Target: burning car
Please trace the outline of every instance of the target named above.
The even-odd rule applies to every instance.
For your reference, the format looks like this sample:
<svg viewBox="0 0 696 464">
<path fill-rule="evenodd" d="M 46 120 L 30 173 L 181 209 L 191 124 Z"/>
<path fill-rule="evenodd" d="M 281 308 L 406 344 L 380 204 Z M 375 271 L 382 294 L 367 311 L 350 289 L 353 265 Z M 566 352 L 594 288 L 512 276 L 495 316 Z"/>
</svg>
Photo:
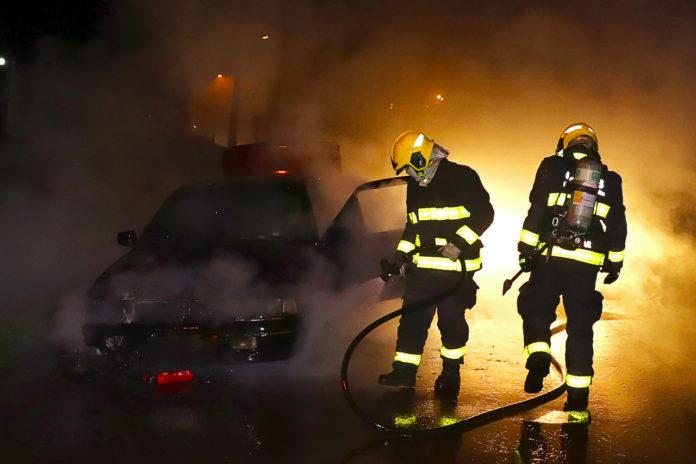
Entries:
<svg viewBox="0 0 696 464">
<path fill-rule="evenodd" d="M 133 230 L 118 233 L 117 242 L 131 249 L 98 277 L 88 292 L 88 301 L 82 333 L 85 347 L 78 355 L 62 356 L 62 364 L 84 370 L 97 365 L 160 384 L 192 380 L 191 366 L 285 359 L 292 355 L 301 326 L 303 289 L 320 283 L 334 287 L 377 277 L 379 265 L 368 266 L 382 250 L 393 248 L 398 240 L 399 230 L 369 234 L 366 230 L 357 196 L 359 192 L 393 184 L 393 180 L 373 182 L 360 186 L 350 198 L 323 237 L 319 236 L 306 180 L 284 174 L 267 177 L 230 178 L 193 184 L 178 189 L 166 200 L 139 236 Z M 326 266 L 334 269 L 336 278 L 327 280 Z"/>
</svg>

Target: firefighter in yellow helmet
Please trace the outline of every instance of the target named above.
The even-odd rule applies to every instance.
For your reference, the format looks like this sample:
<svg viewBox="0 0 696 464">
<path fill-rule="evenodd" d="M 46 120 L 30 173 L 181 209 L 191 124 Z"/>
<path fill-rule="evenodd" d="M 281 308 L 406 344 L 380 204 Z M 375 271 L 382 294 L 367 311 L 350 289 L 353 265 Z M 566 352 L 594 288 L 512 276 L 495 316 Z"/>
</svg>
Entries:
<svg viewBox="0 0 696 464">
<path fill-rule="evenodd" d="M 407 279 L 404 301 L 405 312 L 400 319 L 392 371 L 379 377 L 379 383 L 392 386 L 413 387 L 429 327 L 437 309 L 442 343 L 440 353 L 443 360 L 443 369 L 435 384 L 436 394 L 448 397 L 456 396 L 460 388 L 459 367 L 463 362 L 469 331 L 464 312 L 475 305 L 477 286 L 472 277 L 482 266 L 480 254 L 482 243 L 480 237 L 493 221 L 494 212 L 487 193 L 475 171 L 467 166 L 456 164 L 447 160 L 448 151 L 421 132 L 406 132 L 397 138 L 392 146 L 391 161 L 397 175 L 405 171 L 409 176 L 407 188 L 407 217 L 405 229 L 397 248 L 397 262 L 405 268 Z"/>
<path fill-rule="evenodd" d="M 598 149 L 598 140 L 594 130 L 586 123 L 575 123 L 567 127 L 560 136 L 555 154 L 544 159 L 539 166 L 529 198 L 531 205 L 524 223 L 518 246 L 522 271 L 531 271 L 530 280 L 521 287 L 518 299 L 518 311 L 523 320 L 524 354 L 528 374 L 525 383 L 525 392 L 534 393 L 541 391 L 544 377 L 549 373 L 551 325 L 556 318 L 556 309 L 562 294 L 567 320 L 566 365 L 568 398 L 565 406 L 570 420 L 584 422 L 589 420 L 588 405 L 589 389 L 594 373 L 592 365 L 593 351 L 593 324 L 601 317 L 603 296 L 595 288 L 597 275 L 600 270 L 608 273 L 605 283 L 613 283 L 619 276 L 623 261 L 627 230 L 621 177 L 603 165 Z"/>
</svg>

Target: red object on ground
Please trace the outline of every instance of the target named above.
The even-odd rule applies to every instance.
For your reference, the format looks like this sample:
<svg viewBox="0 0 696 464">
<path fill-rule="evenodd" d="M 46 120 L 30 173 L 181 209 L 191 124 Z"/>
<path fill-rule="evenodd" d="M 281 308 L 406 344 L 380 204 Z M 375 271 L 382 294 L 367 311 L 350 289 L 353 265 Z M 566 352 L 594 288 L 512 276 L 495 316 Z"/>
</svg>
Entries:
<svg viewBox="0 0 696 464">
<path fill-rule="evenodd" d="M 156 374 L 156 383 L 159 385 L 166 385 L 179 383 L 193 381 L 195 377 L 191 370 L 181 370 L 179 371 L 163 372 Z"/>
</svg>

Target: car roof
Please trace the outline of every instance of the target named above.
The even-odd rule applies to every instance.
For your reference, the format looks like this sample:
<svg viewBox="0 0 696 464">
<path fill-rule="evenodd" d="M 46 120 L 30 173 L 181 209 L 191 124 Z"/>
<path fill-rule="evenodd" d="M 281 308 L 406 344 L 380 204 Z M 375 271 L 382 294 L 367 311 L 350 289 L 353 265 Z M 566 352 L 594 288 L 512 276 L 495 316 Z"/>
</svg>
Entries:
<svg viewBox="0 0 696 464">
<path fill-rule="evenodd" d="M 215 178 L 186 184 L 176 189 L 175 192 L 215 190 L 228 187 L 263 185 L 276 186 L 306 186 L 306 180 L 295 176 L 283 175 L 271 175 L 267 176 L 229 177 Z"/>
</svg>

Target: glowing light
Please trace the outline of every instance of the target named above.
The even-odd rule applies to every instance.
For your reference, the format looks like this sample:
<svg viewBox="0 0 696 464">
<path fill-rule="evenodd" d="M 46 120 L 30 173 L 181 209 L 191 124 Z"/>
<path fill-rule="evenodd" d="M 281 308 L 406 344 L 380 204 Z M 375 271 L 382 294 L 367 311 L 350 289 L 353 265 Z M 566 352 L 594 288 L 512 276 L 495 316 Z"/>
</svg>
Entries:
<svg viewBox="0 0 696 464">
<path fill-rule="evenodd" d="M 289 171 L 285 170 L 277 170 L 273 171 L 273 174 L 278 175 L 288 175 L 289 173 Z"/>
<path fill-rule="evenodd" d="M 444 96 L 440 94 L 437 94 L 435 98 L 437 101 L 442 102 L 444 101 Z"/>
<path fill-rule="evenodd" d="M 268 35 L 264 35 L 260 38 L 263 40 L 267 40 L 271 37 Z"/>
<path fill-rule="evenodd" d="M 222 78 L 223 76 L 223 74 L 219 74 L 218 73 L 217 78 Z"/>
<path fill-rule="evenodd" d="M 159 385 L 165 385 L 193 381 L 195 377 L 193 372 L 189 370 L 179 370 L 181 371 L 163 372 L 156 374 L 156 383 Z"/>
<path fill-rule="evenodd" d="M 5 66 L 7 64 L 7 60 L 3 57 L 0 56 L 0 66 Z"/>
<path fill-rule="evenodd" d="M 524 211 L 524 207 L 518 208 L 507 206 L 500 206 L 496 205 L 495 220 L 491 227 L 485 232 L 483 239 L 485 246 L 481 251 L 486 269 L 486 276 L 495 282 L 496 288 L 501 278 L 507 277 L 505 274 L 509 272 L 510 266 L 517 264 L 517 244 L 523 224 L 524 216 L 520 211 Z"/>
</svg>

